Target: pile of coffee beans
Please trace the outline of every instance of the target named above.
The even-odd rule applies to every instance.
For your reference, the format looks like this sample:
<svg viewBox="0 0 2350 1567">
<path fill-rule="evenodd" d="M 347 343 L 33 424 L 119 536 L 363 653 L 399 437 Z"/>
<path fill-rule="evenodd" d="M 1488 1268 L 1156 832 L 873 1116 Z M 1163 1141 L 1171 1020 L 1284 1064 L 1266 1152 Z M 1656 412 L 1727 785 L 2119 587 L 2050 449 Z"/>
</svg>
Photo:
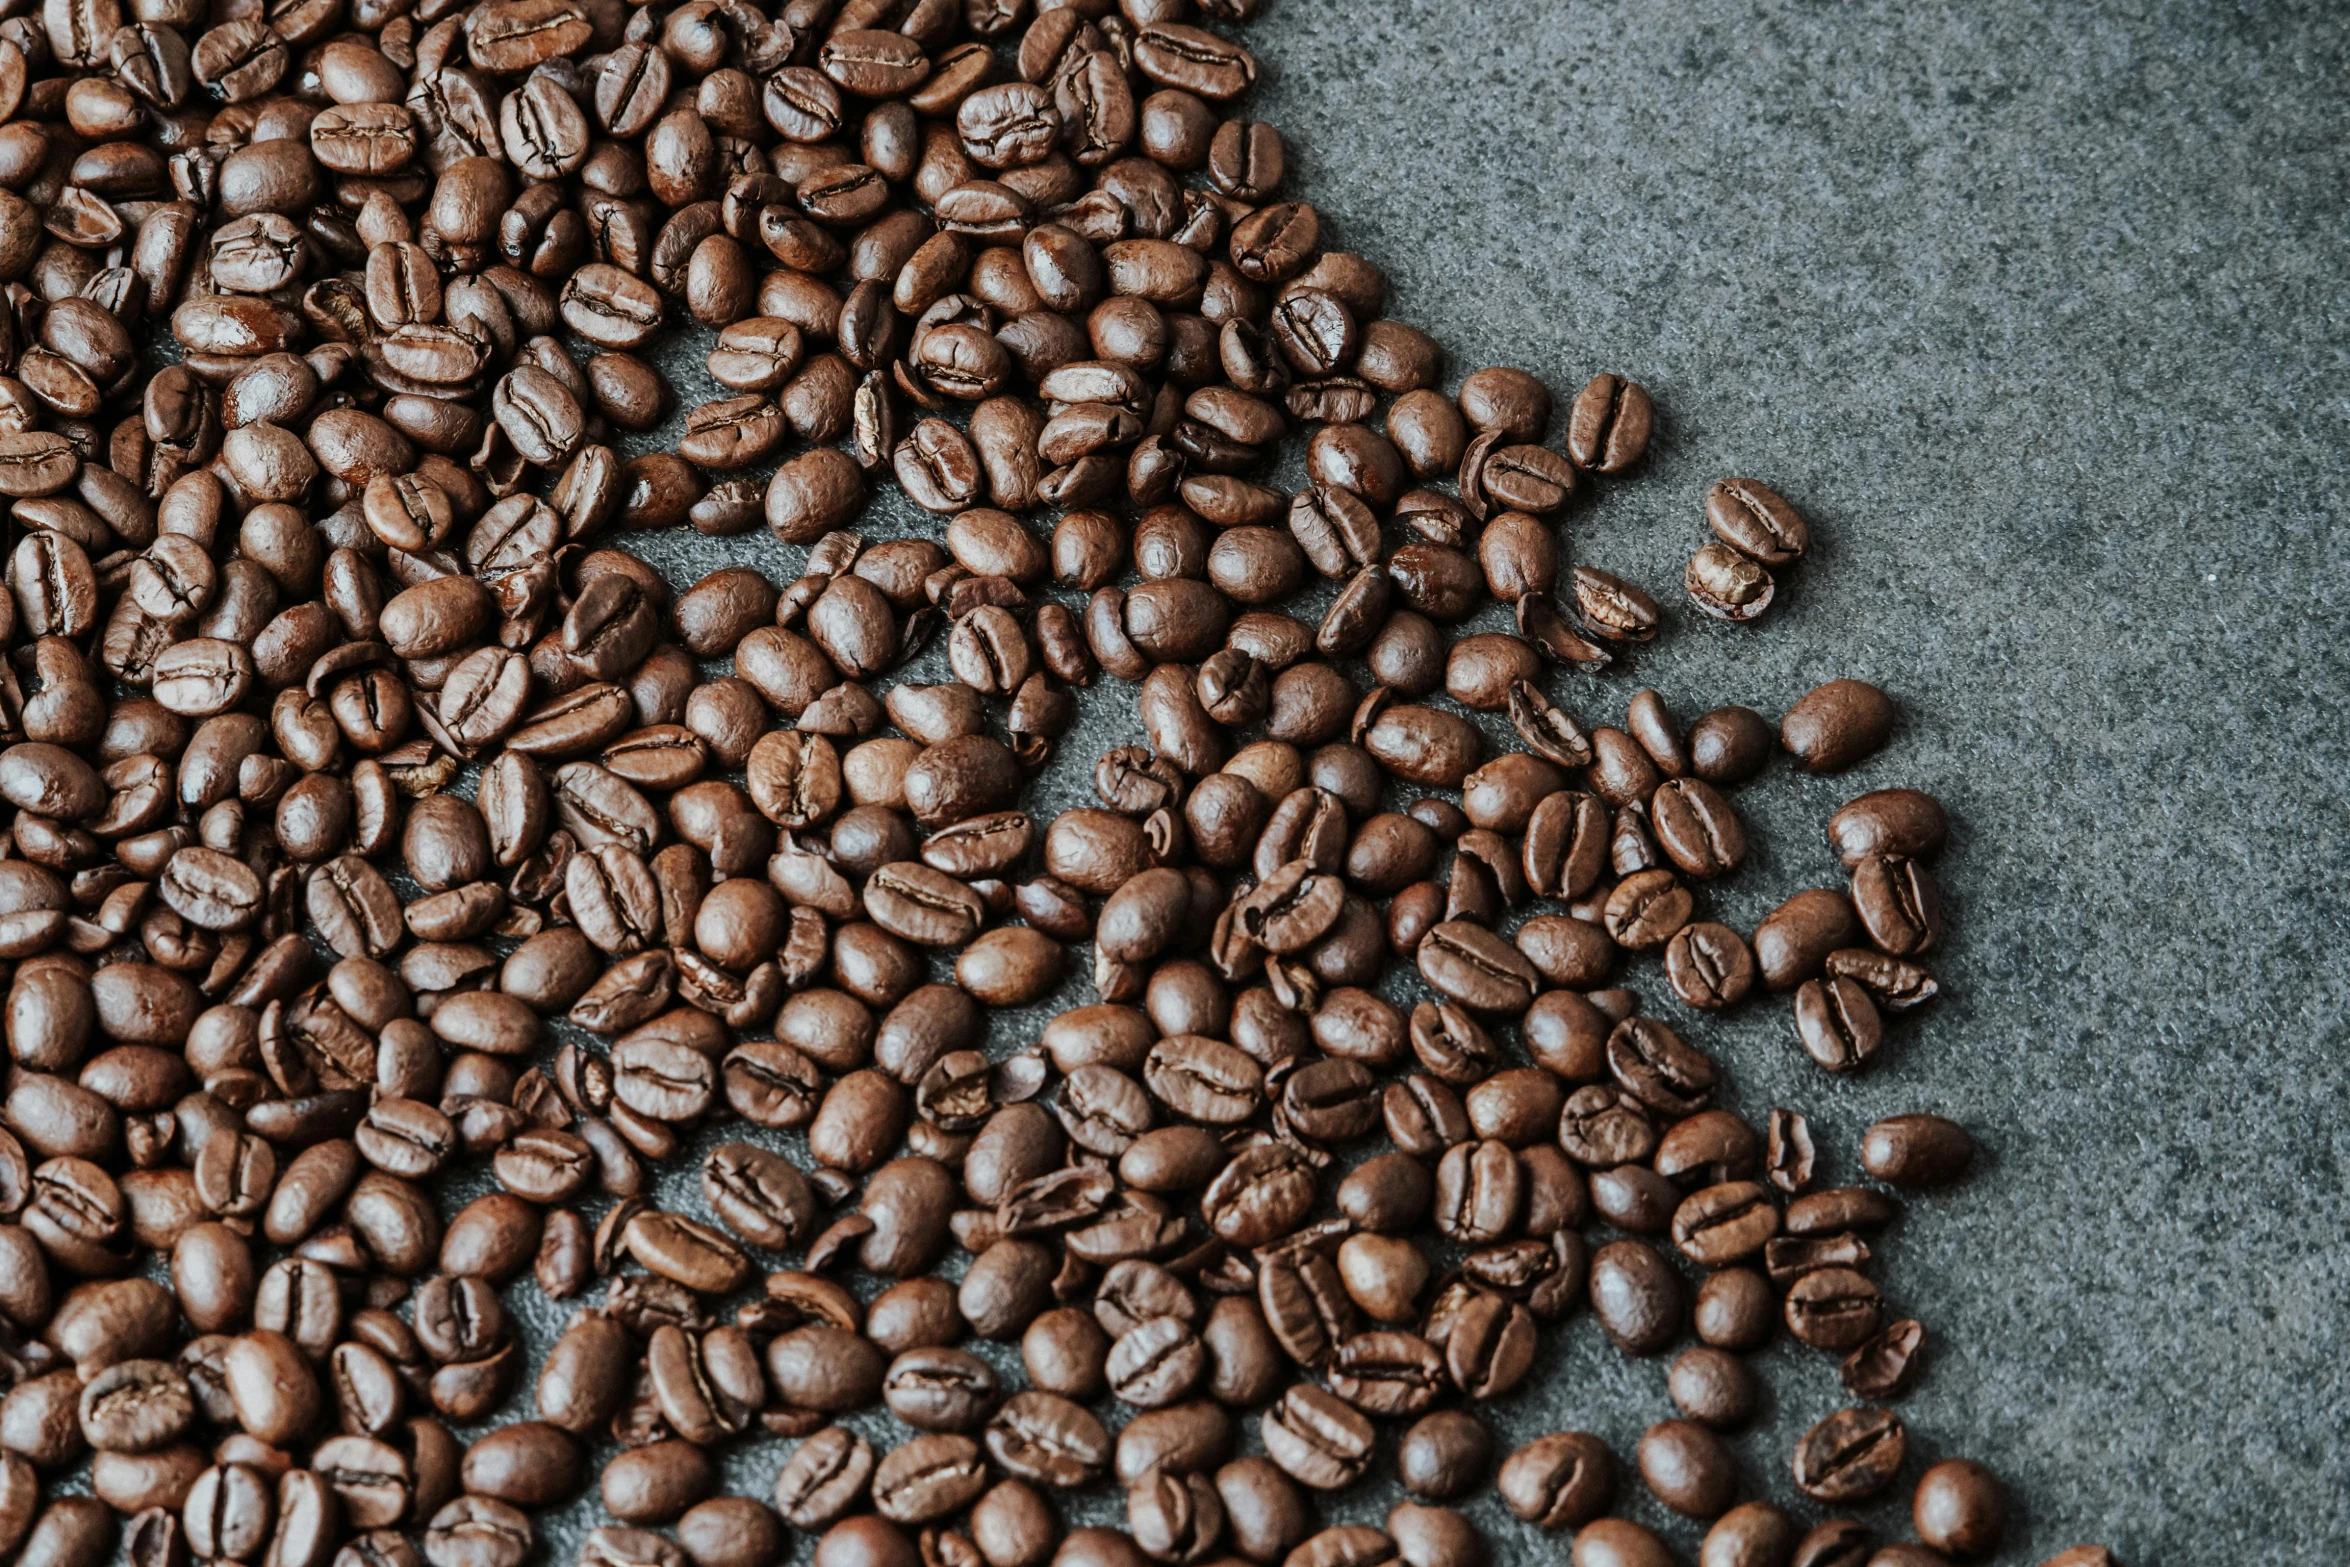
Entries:
<svg viewBox="0 0 2350 1567">
<path fill-rule="evenodd" d="M 1818 1188 L 1809 1126 L 1783 1109 L 1761 1130 L 1716 1104 L 1721 1069 L 1618 982 L 1644 952 L 1699 1011 L 1791 993 L 1801 1046 L 1831 1071 L 1866 1065 L 1892 1012 L 1930 999 L 1942 809 L 1912 789 L 1856 798 L 1828 824 L 1851 887 L 1798 892 L 1748 936 L 1700 916 L 1700 890 L 1748 855 L 1731 792 L 1779 752 L 1833 774 L 1887 742 L 1893 704 L 1861 681 L 1824 684 L 1777 721 L 1730 706 L 1681 726 L 1654 690 L 1592 728 L 1549 694 L 1554 668 L 1608 669 L 1665 623 L 1647 591 L 1563 554 L 1557 521 L 1578 494 L 1640 468 L 1656 412 L 1640 385 L 1598 374 L 1558 422 L 1545 384 L 1505 366 L 1462 376 L 1285 184 L 1282 134 L 1235 111 L 1259 69 L 1231 32 L 1255 0 L 788 0 L 772 15 L 745 0 L 48 0 L 0 5 L 0 494 L 11 500 L 0 690 L 0 941 L 8 1057 L 0 1169 L 0 1548 L 32 1567 L 442 1567 L 523 1567 L 540 1510 L 598 1491 L 585 1567 L 771 1567 L 811 1536 L 815 1567 L 1478 1567 L 1484 1546 L 1452 1503 L 1491 1483 L 1517 1515 L 1573 1534 L 1575 1567 L 1665 1562 L 1659 1537 L 1609 1513 L 1620 1461 L 1587 1433 L 1550 1434 L 1498 1460 L 1478 1406 L 1528 1384 L 1550 1324 L 1585 1313 L 1628 1355 L 1680 1354 L 1634 1467 L 1664 1506 L 1709 1523 L 1704 1567 L 1854 1567 L 1984 1559 L 2002 1538 L 2002 1487 L 1963 1459 L 1917 1477 L 1912 1546 L 1754 1501 L 1718 1434 L 1755 1413 L 1754 1351 L 1777 1329 L 1837 1357 L 1853 1398 L 1792 1453 L 1795 1488 L 1832 1510 L 1899 1482 L 1922 1326 L 1888 1311 L 1863 1266 L 1901 1191 L 1957 1180 L 1974 1143 L 1931 1114 L 1880 1121 L 1857 1150 L 1874 1185 Z M 1686 586 L 1706 614 L 1752 620 L 1809 540 L 1801 516 L 1759 480 L 1723 480 Z M 1086 692 L 1136 713 L 1140 741 L 1088 759 L 1097 801 L 1040 820 L 1023 808 Z M 739 563 L 675 586 L 625 545 L 631 529 L 746 534 L 765 521 L 797 576 Z M 646 351 L 697 332 L 721 396 L 686 409 L 676 452 L 620 453 L 679 410 Z M 718 1494 L 723 1452 L 761 1436 L 795 1440 L 768 1499 Z M 1410 1496 L 1384 1524 L 1324 1523 L 1317 1501 L 1388 1467 Z M 501 1290 L 585 1302 L 534 1366 Z M 944 529 L 871 542 L 850 530 L 889 481 Z M 1064 1528 L 1055 1495 L 1121 1486 L 1128 1529 Z M 1089 986 L 1019 1049 L 989 1038 L 989 1011 L 1035 1004 Z M 1306 429 L 1302 489 L 1270 482 L 1282 446 Z M 1464 711 L 1505 715 L 1522 748 L 1495 753 Z M 946 681 L 895 678 L 942 638 Z M 1498 601 L 1515 633 L 1453 630 Z"/>
</svg>

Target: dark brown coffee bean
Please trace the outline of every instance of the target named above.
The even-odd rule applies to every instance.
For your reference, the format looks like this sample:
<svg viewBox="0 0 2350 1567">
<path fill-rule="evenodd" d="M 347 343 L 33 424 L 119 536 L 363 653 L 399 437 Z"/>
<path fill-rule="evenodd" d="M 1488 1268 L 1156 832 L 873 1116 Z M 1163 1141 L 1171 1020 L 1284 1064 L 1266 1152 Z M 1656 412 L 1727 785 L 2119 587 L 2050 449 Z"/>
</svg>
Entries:
<svg viewBox="0 0 2350 1567">
<path fill-rule="evenodd" d="M 1750 622 L 1765 612 L 1775 600 L 1777 585 L 1768 569 L 1718 543 L 1704 546 L 1692 555 L 1684 570 L 1684 587 L 1695 608 L 1711 618 L 1735 624 Z"/>
<path fill-rule="evenodd" d="M 1419 944 L 1417 956 L 1421 974 L 1433 988 L 1475 1010 L 1494 1012 L 1522 1012 L 1532 999 L 1540 979 L 1523 955 L 1481 926 L 1462 921 L 1448 921 L 1433 928 Z"/>
<path fill-rule="evenodd" d="M 1980 1559 L 1996 1551 L 2006 1527 L 2007 1503 L 2003 1488 L 1987 1468 L 1967 1459 L 1946 1459 L 1930 1467 L 1920 1479 L 1913 1498 L 1912 1519 L 1922 1542 L 1935 1550 L 1962 1559 Z"/>
<path fill-rule="evenodd" d="M 1840 1366 L 1840 1379 L 1854 1397 L 1876 1402 L 1889 1401 L 1907 1391 L 1918 1375 L 1918 1358 L 1924 1341 L 1924 1326 L 1912 1319 L 1902 1319 L 1889 1323 L 1853 1349 Z"/>
<path fill-rule="evenodd" d="M 1592 1308 L 1607 1336 L 1630 1354 L 1653 1354 L 1668 1346 L 1680 1332 L 1685 1311 L 1679 1280 L 1654 1249 L 1639 1241 L 1623 1240 L 1600 1247 L 1591 1260 L 1589 1286 Z"/>
<path fill-rule="evenodd" d="M 1836 1412 L 1811 1427 L 1797 1445 L 1793 1463 L 1796 1486 L 1814 1500 L 1830 1506 L 1864 1499 L 1879 1493 L 1892 1482 L 1906 1453 L 1906 1432 L 1900 1420 L 1886 1411 L 1854 1408 Z"/>
<path fill-rule="evenodd" d="M 1847 1071 L 1864 1064 L 1875 1054 L 1883 1035 L 1878 1013 L 1866 989 L 1850 979 L 1807 980 L 1795 993 L 1795 1014 L 1798 1034 L 1806 1053 L 1829 1071 Z"/>
<path fill-rule="evenodd" d="M 1407 1431 L 1398 1449 L 1398 1470 L 1405 1488 L 1416 1496 L 1444 1501 L 1466 1494 L 1481 1478 L 1491 1455 L 1492 1438 L 1483 1423 L 1467 1413 L 1447 1411 L 1425 1416 Z"/>
<path fill-rule="evenodd" d="M 1291 1477 L 1313 1489 L 1334 1491 L 1362 1475 L 1372 1456 L 1374 1430 L 1362 1415 L 1333 1395 L 1306 1383 L 1292 1386 L 1263 1416 L 1262 1429 L 1268 1456 Z"/>
<path fill-rule="evenodd" d="M 1646 451 L 1653 419 L 1652 405 L 1645 389 L 1619 376 L 1603 373 L 1592 378 L 1578 394 L 1571 408 L 1567 441 L 1569 454 L 1579 467 L 1615 475 L 1633 466 Z"/>
<path fill-rule="evenodd" d="M 1614 1460 L 1603 1442 L 1587 1433 L 1563 1432 L 1540 1437 L 1514 1451 L 1502 1465 L 1497 1486 L 1505 1503 L 1518 1518 L 1551 1529 L 1579 1529 L 1607 1508 L 1615 1490 Z"/>
<path fill-rule="evenodd" d="M 1782 992 L 1792 990 L 1820 974 L 1830 953 L 1850 945 L 1861 932 L 1849 900 L 1842 893 L 1813 889 L 1795 894 L 1764 918 L 1754 932 L 1752 947 L 1758 970 L 1767 989 Z"/>
<path fill-rule="evenodd" d="M 1872 1176 L 1905 1189 L 1922 1189 L 1950 1184 L 1963 1176 L 1973 1162 L 1976 1144 L 1965 1129 L 1944 1118 L 1926 1113 L 1892 1117 L 1875 1123 L 1864 1135 L 1861 1148 L 1862 1165 Z"/>
<path fill-rule="evenodd" d="M 1913 789 L 1887 789 L 1860 796 L 1839 809 L 1828 823 L 1828 836 L 1844 865 L 1854 869 L 1875 855 L 1911 859 L 1930 858 L 1939 852 L 1947 836 L 1948 826 L 1943 807 L 1932 796 Z"/>
<path fill-rule="evenodd" d="M 1858 680 L 1839 679 L 1813 689 L 1788 710 L 1780 725 L 1781 743 L 1807 772 L 1824 773 L 1845 770 L 1883 746 L 1897 717 L 1890 698 L 1878 688 Z"/>
<path fill-rule="evenodd" d="M 1702 878 L 1718 876 L 1735 869 L 1744 860 L 1746 845 L 1744 830 L 1729 803 L 1701 779 L 1672 777 L 1659 786 L 1649 800 L 1649 812 L 1659 846 L 1685 874 Z"/>
<path fill-rule="evenodd" d="M 1698 1010 L 1717 1011 L 1734 1006 L 1752 991 L 1757 972 L 1755 958 L 1743 939 L 1731 928 L 1708 920 L 1684 925 L 1667 944 L 1664 955 L 1667 978 L 1678 1000 Z"/>
<path fill-rule="evenodd" d="M 989 1453 L 999 1465 L 1017 1477 L 1055 1489 L 1071 1489 L 1099 1476 L 1111 1461 L 1111 1444 L 1107 1432 L 1089 1412 L 1062 1396 L 1047 1392 L 1027 1392 L 1014 1395 L 988 1424 L 985 1437 Z"/>
<path fill-rule="evenodd" d="M 1782 1512 L 1765 1502 L 1749 1502 L 1729 1509 L 1709 1529 L 1699 1553 L 1700 1567 L 1785 1567 L 1797 1543 L 1797 1528 Z"/>
<path fill-rule="evenodd" d="M 1732 478 L 1718 481 L 1707 491 L 1706 502 L 1707 521 L 1724 544 L 1766 567 L 1789 565 L 1807 551 L 1810 537 L 1802 517 L 1777 493 L 1757 480 Z"/>
<path fill-rule="evenodd" d="M 1652 868 L 1635 871 L 1616 885 L 1607 898 L 1602 916 L 1607 933 L 1620 945 L 1637 951 L 1663 947 L 1687 922 L 1694 909 L 1694 897 L 1668 869 Z"/>
<path fill-rule="evenodd" d="M 1873 854 L 1855 866 L 1852 887 L 1852 903 L 1871 942 L 1890 957 L 1913 958 L 1929 950 L 1940 936 L 1940 894 L 1930 873 L 1914 860 Z"/>
<path fill-rule="evenodd" d="M 1707 782 L 1724 786 L 1742 783 L 1756 774 L 1768 760 L 1774 739 L 1770 724 L 1758 714 L 1744 707 L 1724 707 L 1707 712 L 1692 723 L 1687 736 L 1691 772 Z"/>
<path fill-rule="evenodd" d="M 1649 1427 L 1638 1446 L 1637 1461 L 1643 1478 L 1654 1495 L 1668 1507 L 1689 1517 L 1714 1518 L 1727 1510 L 1738 1486 L 1735 1461 L 1726 1445 L 1710 1429 L 1687 1420 L 1665 1420 Z"/>
</svg>

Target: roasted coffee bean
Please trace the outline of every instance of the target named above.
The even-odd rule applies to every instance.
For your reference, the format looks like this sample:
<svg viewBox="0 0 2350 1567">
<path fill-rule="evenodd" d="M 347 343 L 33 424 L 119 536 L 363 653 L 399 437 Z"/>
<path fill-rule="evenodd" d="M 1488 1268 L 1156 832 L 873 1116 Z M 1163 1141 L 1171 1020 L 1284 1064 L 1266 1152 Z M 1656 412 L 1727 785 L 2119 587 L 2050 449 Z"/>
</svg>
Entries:
<svg viewBox="0 0 2350 1567">
<path fill-rule="evenodd" d="M 1363 1416 L 1333 1395 L 1307 1384 L 1293 1385 L 1262 1418 L 1262 1433 L 1268 1456 L 1291 1477 L 1314 1490 L 1335 1490 L 1362 1476 L 1372 1456 L 1374 1430 Z"/>
<path fill-rule="evenodd" d="M 1767 1567 L 1788 1562 L 1798 1540 L 1796 1525 L 1774 1506 L 1763 1502 L 1750 1502 L 1732 1508 L 1715 1521 L 1707 1533 L 1699 1554 L 1699 1567 Z"/>
<path fill-rule="evenodd" d="M 1680 1331 L 1685 1311 L 1679 1280 L 1654 1249 L 1637 1240 L 1622 1240 L 1601 1247 L 1591 1258 L 1588 1287 L 1594 1313 L 1608 1337 L 1631 1354 L 1653 1354 L 1668 1346 Z"/>
<path fill-rule="evenodd" d="M 1882 1039 L 1882 1024 L 1866 989 L 1850 979 L 1807 980 L 1795 993 L 1796 1027 L 1806 1053 L 1825 1068 L 1842 1072 L 1863 1065 L 1874 1055 Z"/>
<path fill-rule="evenodd" d="M 1723 543 L 1764 566 L 1776 567 L 1790 564 L 1808 550 L 1808 530 L 1800 514 L 1772 489 L 1756 480 L 1735 478 L 1718 481 L 1708 489 L 1705 504 L 1708 523 Z"/>
<path fill-rule="evenodd" d="M 1775 736 L 1767 720 L 1747 707 L 1716 708 L 1691 723 L 1686 739 L 1690 758 L 1690 769 L 1696 776 L 1718 786 L 1736 785 L 1753 777 L 1768 762 Z"/>
<path fill-rule="evenodd" d="M 1940 934 L 1940 894 L 1930 874 L 1914 860 L 1874 855 L 1862 859 L 1853 872 L 1852 903 L 1871 942 L 1882 952 L 1896 958 L 1915 958 L 1932 947 Z"/>
<path fill-rule="evenodd" d="M 1931 858 L 1940 851 L 1949 833 L 1946 814 L 1938 801 L 1920 790 L 1895 788 L 1872 792 L 1848 802 L 1829 819 L 1828 837 L 1845 866 L 1855 868 L 1874 855 L 1911 859 Z"/>
<path fill-rule="evenodd" d="M 1695 1518 L 1714 1518 L 1726 1511 L 1735 1493 L 1737 1482 L 1735 1462 L 1727 1446 L 1710 1429 L 1686 1420 L 1665 1420 L 1649 1427 L 1638 1445 L 1637 1464 L 1652 1493 L 1670 1509 Z"/>
<path fill-rule="evenodd" d="M 1665 946 L 1664 959 L 1667 978 L 1677 998 L 1690 1007 L 1706 1011 L 1724 1010 L 1735 1005 L 1751 993 L 1756 977 L 1756 962 L 1744 939 L 1728 927 L 1708 920 L 1684 925 Z"/>
<path fill-rule="evenodd" d="M 1616 375 L 1604 373 L 1594 377 L 1580 390 L 1570 410 L 1567 442 L 1569 455 L 1578 466 L 1610 475 L 1621 473 L 1636 463 L 1646 450 L 1654 414 L 1649 396 L 1643 387 Z"/>
<path fill-rule="evenodd" d="M 1983 1558 L 1996 1551 L 2005 1528 L 2007 1506 L 2004 1491 L 1994 1476 L 1983 1465 L 1964 1459 L 1947 1459 L 1932 1466 L 1921 1476 L 1913 1498 L 1912 1519 L 1921 1541 L 1933 1549 L 1961 1559 Z"/>
<path fill-rule="evenodd" d="M 1765 917 L 1755 930 L 1751 944 L 1759 973 L 1766 987 L 1774 991 L 1794 990 L 1821 972 L 1830 953 L 1848 946 L 1861 933 L 1849 900 L 1842 894 L 1818 888 L 1797 893 Z"/>
<path fill-rule="evenodd" d="M 1831 1235 L 1846 1231 L 1875 1231 L 1891 1223 L 1899 1214 L 1899 1204 L 1884 1194 L 1869 1188 L 1847 1187 L 1819 1191 L 1800 1197 L 1788 1205 L 1785 1224 L 1790 1235 L 1811 1237 Z"/>
<path fill-rule="evenodd" d="M 1810 1428 L 1797 1445 L 1792 1466 L 1797 1487 L 1814 1500 L 1831 1506 L 1865 1499 L 1881 1492 L 1892 1482 L 1906 1453 L 1906 1432 L 1900 1420 L 1884 1410 L 1856 1408 L 1835 1412 Z"/>
<path fill-rule="evenodd" d="M 1599 1438 L 1582 1432 L 1562 1432 L 1539 1437 L 1513 1452 L 1501 1467 L 1497 1486 L 1506 1505 L 1519 1519 L 1550 1529 L 1579 1529 L 1603 1511 L 1611 1502 L 1615 1489 L 1614 1460 Z"/>
<path fill-rule="evenodd" d="M 1693 554 L 1684 569 L 1684 587 L 1694 606 L 1711 618 L 1735 624 L 1751 622 L 1767 611 L 1776 598 L 1777 585 L 1768 569 L 1719 543 L 1706 545 Z"/>
<path fill-rule="evenodd" d="M 1840 1368 L 1840 1378 L 1852 1396 L 1874 1402 L 1886 1402 L 1906 1392 L 1918 1373 L 1918 1357 L 1924 1341 L 1924 1327 L 1912 1318 L 1891 1322 L 1849 1352 Z"/>
<path fill-rule="evenodd" d="M 1483 1423 L 1467 1413 L 1448 1411 L 1424 1416 L 1406 1432 L 1398 1448 L 1398 1471 L 1405 1488 L 1419 1498 L 1446 1501 L 1467 1494 L 1481 1478 L 1491 1456 L 1492 1438 Z"/>
<path fill-rule="evenodd" d="M 1871 1176 L 1908 1190 L 1948 1185 L 1964 1176 L 1974 1159 L 1975 1141 L 1963 1128 L 1942 1117 L 1929 1114 L 1907 1114 L 1881 1120 L 1866 1130 L 1861 1145 L 1861 1163 Z"/>
<path fill-rule="evenodd" d="M 1830 1518 L 1823 1521 L 1806 1533 L 1796 1547 L 1793 1560 L 1805 1567 L 1839 1567 L 1845 1563 L 1866 1563 L 1874 1553 L 1877 1538 L 1873 1530 L 1854 1519 Z"/>
<path fill-rule="evenodd" d="M 1842 771 L 1883 747 L 1896 717 L 1890 698 L 1875 686 L 1853 679 L 1838 679 L 1813 689 L 1788 710 L 1780 725 L 1781 743 L 1805 770 L 1817 773 Z"/>
</svg>

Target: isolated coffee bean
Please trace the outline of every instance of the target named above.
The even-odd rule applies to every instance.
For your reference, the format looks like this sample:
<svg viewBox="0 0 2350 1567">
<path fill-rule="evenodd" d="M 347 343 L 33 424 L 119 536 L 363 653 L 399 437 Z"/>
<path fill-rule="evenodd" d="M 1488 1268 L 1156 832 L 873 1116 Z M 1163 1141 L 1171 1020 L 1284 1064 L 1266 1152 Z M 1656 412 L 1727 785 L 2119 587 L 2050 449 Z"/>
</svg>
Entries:
<svg viewBox="0 0 2350 1567">
<path fill-rule="evenodd" d="M 1889 1118 L 1869 1127 L 1861 1142 L 1861 1162 L 1870 1175 L 1907 1190 L 1948 1185 L 1964 1175 L 1974 1159 L 1975 1142 L 1963 1128 L 1944 1118 L 1929 1114 L 1909 1114 Z"/>
<path fill-rule="evenodd" d="M 1879 688 L 1854 679 L 1838 679 L 1814 689 L 1798 701 L 1781 720 L 1780 741 L 1806 771 L 1821 773 L 1841 771 L 1883 747 L 1896 717 L 1891 700 Z"/>
</svg>

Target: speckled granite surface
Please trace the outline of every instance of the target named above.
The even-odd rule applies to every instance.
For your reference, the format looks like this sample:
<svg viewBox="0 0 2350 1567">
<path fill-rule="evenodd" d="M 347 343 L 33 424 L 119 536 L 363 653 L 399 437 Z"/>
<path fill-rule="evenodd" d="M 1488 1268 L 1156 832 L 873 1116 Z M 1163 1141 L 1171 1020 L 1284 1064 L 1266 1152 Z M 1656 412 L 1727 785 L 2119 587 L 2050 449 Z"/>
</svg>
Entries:
<svg viewBox="0 0 2350 1567">
<path fill-rule="evenodd" d="M 1465 369 L 1515 362 L 1567 391 L 1600 367 L 1646 382 L 1664 421 L 1650 468 L 1570 515 L 1570 551 L 1674 600 L 1665 637 L 1618 675 L 1553 681 L 1586 722 L 1613 721 L 1636 686 L 1653 683 L 1686 715 L 1728 699 L 1775 711 L 1818 680 L 1851 673 L 1885 685 L 1905 713 L 1893 747 L 1843 780 L 1772 773 L 1737 797 L 1761 849 L 1711 906 L 1737 925 L 1835 870 L 1818 828 L 1842 798 L 1892 782 L 1938 791 L 1959 824 L 1940 869 L 1955 937 L 1938 961 L 1946 999 L 1900 1025 L 1875 1071 L 1830 1082 L 1797 1052 L 1783 1005 L 1698 1023 L 1672 1005 L 1651 965 L 1634 982 L 1724 1064 L 1737 1107 L 1806 1109 L 1833 1177 L 1852 1174 L 1858 1131 L 1878 1114 L 1934 1107 L 1972 1126 L 1989 1152 L 1969 1185 L 1919 1202 L 1879 1249 L 1886 1291 L 1933 1330 L 1925 1382 L 1903 1405 L 1917 1454 L 1977 1456 L 2010 1480 L 2019 1508 L 2002 1561 L 2032 1563 L 2083 1539 L 2109 1542 L 2128 1564 L 2339 1563 L 2350 1549 L 2345 1398 L 2344 1011 L 2346 622 L 2337 587 L 2344 477 L 2343 12 L 2318 4 L 1829 4 L 1816 0 L 1405 0 L 1380 6 L 1277 0 L 1244 36 L 1268 67 L 1253 110 L 1289 136 L 1293 190 L 1319 204 L 1327 233 L 1389 269 L 1395 314 L 1432 330 Z M 1736 471 L 1769 479 L 1809 514 L 1818 546 L 1757 629 L 1720 629 L 1688 612 L 1676 588 L 1709 480 Z M 1534 1383 L 1490 1409 L 1505 1444 L 1560 1426 L 1599 1431 L 1623 1453 L 1667 1407 L 1663 1365 L 1615 1355 L 1586 1316 L 1551 1334 Z M 1831 1363 L 1783 1344 L 1764 1355 L 1768 1415 L 1735 1442 L 1749 1493 L 1793 1503 L 1784 1465 L 1794 1435 L 1840 1400 Z M 1039 803 L 1074 804 L 1097 751 L 1137 735 L 1128 688 L 1097 687 Z M 742 557 L 787 576 L 799 557 L 763 536 L 728 543 L 668 535 L 641 545 L 680 582 Z M 1563 1558 L 1486 1496 L 1471 1509 L 1503 1564 Z M 770 1442 L 729 1459 L 729 1481 L 763 1496 L 786 1447 Z M 548 1518 L 551 1561 L 570 1562 L 593 1498 Z M 1378 1519 L 1395 1493 L 1361 1486 L 1325 1509 L 1333 1521 Z M 1698 1530 L 1637 1497 L 1631 1508 L 1693 1557 Z M 561 1318 L 524 1284 L 512 1292 L 540 1345 Z M 932 526 L 898 502 L 867 516 L 868 536 Z M 692 344 L 672 365 L 690 403 L 706 385 Z M 991 1049 L 1033 1038 L 1034 1019 L 998 1016 Z M 1068 1510 L 1072 1522 L 1116 1517 L 1107 1495 Z"/>
</svg>

